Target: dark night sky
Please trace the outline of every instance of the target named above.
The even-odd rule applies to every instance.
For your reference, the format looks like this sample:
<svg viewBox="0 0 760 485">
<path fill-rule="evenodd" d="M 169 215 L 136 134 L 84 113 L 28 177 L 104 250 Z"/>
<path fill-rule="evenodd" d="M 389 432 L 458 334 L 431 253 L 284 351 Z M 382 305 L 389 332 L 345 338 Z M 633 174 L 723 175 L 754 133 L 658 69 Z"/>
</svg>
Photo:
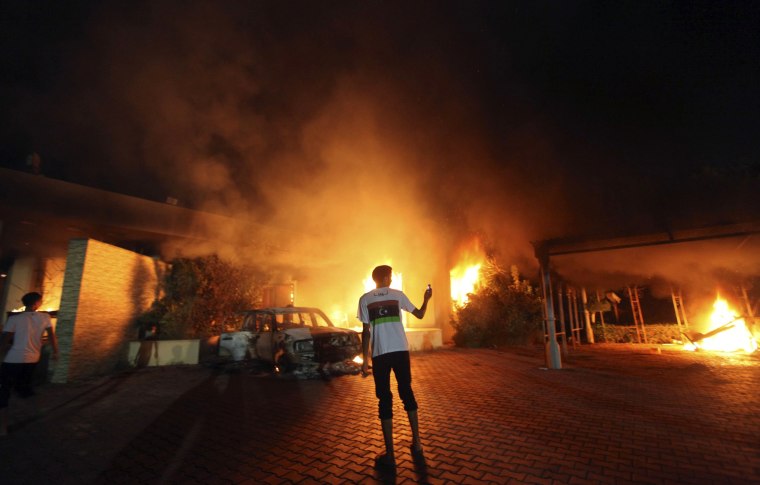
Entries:
<svg viewBox="0 0 760 485">
<path fill-rule="evenodd" d="M 367 149 L 352 147 L 352 153 L 394 149 L 394 167 L 413 176 L 427 216 L 479 230 L 491 213 L 483 206 L 498 206 L 526 238 L 554 237 L 572 233 L 625 232 L 743 220 L 757 215 L 760 178 L 760 5 L 755 2 L 592 2 L 588 1 L 412 2 L 163 2 L 7 1 L 2 3 L 0 164 L 24 170 L 24 157 L 33 150 L 41 155 L 46 175 L 157 200 L 176 195 L 185 205 L 265 216 L 277 205 L 268 186 L 284 177 L 304 185 L 326 173 L 357 173 L 334 188 L 346 195 L 370 162 L 361 160 L 354 166 L 334 164 L 336 146 L 356 140 L 339 121 L 368 112 L 372 117 L 359 136 Z"/>
</svg>

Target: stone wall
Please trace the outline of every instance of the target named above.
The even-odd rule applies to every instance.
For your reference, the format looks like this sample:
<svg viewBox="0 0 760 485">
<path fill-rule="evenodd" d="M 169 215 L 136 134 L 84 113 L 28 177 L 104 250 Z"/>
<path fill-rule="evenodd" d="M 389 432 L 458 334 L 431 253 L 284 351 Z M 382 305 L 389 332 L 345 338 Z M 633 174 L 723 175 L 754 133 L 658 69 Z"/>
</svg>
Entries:
<svg viewBox="0 0 760 485">
<path fill-rule="evenodd" d="M 137 338 L 136 317 L 148 309 L 154 300 L 159 297 L 159 284 L 165 270 L 165 264 L 155 259 L 91 239 L 70 240 L 57 325 L 60 353 L 52 377 L 53 382 L 61 383 L 111 372 L 122 364 L 130 340 Z"/>
</svg>

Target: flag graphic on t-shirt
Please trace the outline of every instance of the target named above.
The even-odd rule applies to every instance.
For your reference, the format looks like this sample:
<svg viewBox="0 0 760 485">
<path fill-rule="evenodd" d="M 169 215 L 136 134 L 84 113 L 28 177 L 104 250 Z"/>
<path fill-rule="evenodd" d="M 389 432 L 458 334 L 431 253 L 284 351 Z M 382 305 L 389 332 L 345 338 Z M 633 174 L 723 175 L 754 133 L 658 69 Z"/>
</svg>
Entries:
<svg viewBox="0 0 760 485">
<path fill-rule="evenodd" d="M 369 319 L 373 326 L 376 325 L 389 322 L 400 322 L 400 308 L 397 300 L 390 300 L 386 301 L 381 301 L 368 304 L 367 306 L 369 313 Z"/>
</svg>

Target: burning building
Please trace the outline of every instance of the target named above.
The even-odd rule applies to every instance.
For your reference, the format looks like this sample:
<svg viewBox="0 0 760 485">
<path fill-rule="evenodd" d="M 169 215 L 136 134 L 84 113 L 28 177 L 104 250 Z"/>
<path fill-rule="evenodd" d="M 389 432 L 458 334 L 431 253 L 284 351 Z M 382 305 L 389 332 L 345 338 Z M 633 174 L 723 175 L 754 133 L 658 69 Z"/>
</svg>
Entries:
<svg viewBox="0 0 760 485">
<path fill-rule="evenodd" d="M 51 370 L 52 380 L 60 382 L 109 371 L 123 361 L 127 342 L 135 338 L 134 320 L 159 297 L 160 285 L 168 260 L 176 254 L 205 254 L 217 252 L 266 264 L 273 269 L 275 279 L 264 295 L 266 302 L 276 305 L 308 302 L 323 305 L 338 326 L 354 327 L 355 304 L 365 287 L 359 275 L 372 269 L 369 260 L 366 267 L 352 265 L 331 276 L 324 268 L 337 266 L 336 260 L 328 261 L 296 243 L 288 244 L 290 230 L 266 227 L 251 223 L 242 224 L 225 216 L 190 210 L 171 203 L 164 204 L 12 170 L 2 170 L 0 254 L 3 264 L 1 282 L 4 313 L 18 309 L 20 296 L 29 291 L 40 291 L 44 296 L 43 308 L 54 316 L 61 347 L 61 358 Z M 446 333 L 450 310 L 447 297 L 449 284 L 443 261 L 438 272 L 405 276 L 406 268 L 419 268 L 399 260 L 396 285 L 401 285 L 414 298 L 416 287 L 421 291 L 431 282 L 441 296 L 423 321 L 407 324 L 413 349 L 439 348 Z M 242 226 L 258 235 L 252 241 L 229 228 Z M 17 201 L 25 199 L 21 192 L 30 190 L 39 195 L 20 206 Z M 355 275 L 352 283 L 344 274 Z"/>
</svg>

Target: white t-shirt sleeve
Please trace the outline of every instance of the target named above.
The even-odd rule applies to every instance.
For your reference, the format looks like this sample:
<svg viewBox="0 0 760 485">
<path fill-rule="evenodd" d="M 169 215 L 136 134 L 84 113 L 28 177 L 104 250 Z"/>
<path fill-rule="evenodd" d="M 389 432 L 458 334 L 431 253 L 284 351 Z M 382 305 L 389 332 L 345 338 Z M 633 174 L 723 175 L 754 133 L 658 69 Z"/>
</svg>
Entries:
<svg viewBox="0 0 760 485">
<path fill-rule="evenodd" d="M 17 319 L 13 316 L 12 316 L 10 317 L 9 317 L 2 331 L 4 332 L 15 333 L 16 331 L 16 323 Z"/>
<path fill-rule="evenodd" d="M 414 304 L 412 304 L 408 297 L 403 293 L 402 292 L 399 296 L 399 305 L 402 310 L 404 310 L 408 312 L 412 312 L 417 309 L 416 308 Z"/>
<path fill-rule="evenodd" d="M 369 324 L 369 316 L 366 302 L 363 296 L 359 301 L 357 312 L 357 318 L 364 324 Z"/>
<path fill-rule="evenodd" d="M 52 327 L 52 321 L 48 313 L 42 313 L 44 323 L 43 330 L 51 329 Z"/>
</svg>

